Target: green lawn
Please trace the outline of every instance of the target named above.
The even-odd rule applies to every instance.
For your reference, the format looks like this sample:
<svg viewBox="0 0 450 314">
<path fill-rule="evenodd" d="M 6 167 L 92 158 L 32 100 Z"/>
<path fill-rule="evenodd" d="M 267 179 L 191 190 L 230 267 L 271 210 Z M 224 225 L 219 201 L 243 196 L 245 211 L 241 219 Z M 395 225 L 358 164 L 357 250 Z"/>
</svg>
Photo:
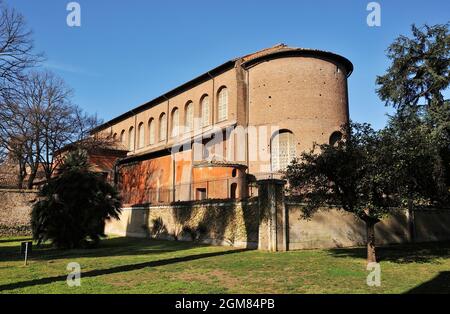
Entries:
<svg viewBox="0 0 450 314">
<path fill-rule="evenodd" d="M 370 287 L 366 286 L 365 252 L 363 248 L 325 250 L 311 250 L 273 253 L 250 250 L 239 250 L 226 247 L 204 246 L 181 242 L 158 241 L 145 239 L 114 238 L 103 241 L 100 248 L 65 251 L 60 251 L 46 247 L 34 250 L 28 266 L 24 266 L 19 251 L 20 241 L 25 238 L 0 238 L 0 293 L 396 293 L 417 292 L 450 292 L 450 243 L 395 246 L 379 249 L 381 258 L 382 280 L 381 287 Z M 81 287 L 68 287 L 65 280 L 68 273 L 66 267 L 69 262 L 78 262 L 82 269 Z"/>
</svg>

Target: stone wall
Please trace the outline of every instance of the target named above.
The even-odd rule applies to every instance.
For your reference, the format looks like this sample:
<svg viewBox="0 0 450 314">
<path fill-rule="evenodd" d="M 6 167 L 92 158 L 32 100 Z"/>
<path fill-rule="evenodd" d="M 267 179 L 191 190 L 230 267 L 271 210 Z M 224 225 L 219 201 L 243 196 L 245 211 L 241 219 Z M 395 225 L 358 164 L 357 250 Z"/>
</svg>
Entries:
<svg viewBox="0 0 450 314">
<path fill-rule="evenodd" d="M 199 225 L 205 228 L 198 240 L 203 243 L 275 250 L 346 247 L 364 245 L 365 241 L 365 227 L 363 222 L 351 214 L 333 209 L 320 211 L 307 221 L 302 216 L 302 204 L 285 202 L 278 183 L 271 193 L 270 180 L 260 183 L 260 195 L 266 195 L 266 197 L 253 198 L 245 201 L 220 201 L 214 200 L 198 202 L 182 202 L 156 206 L 139 206 L 124 208 L 120 220 L 107 221 L 105 233 L 136 237 L 150 237 L 175 240 L 192 240 L 192 234 L 187 231 L 185 227 L 195 230 Z M 441 209 L 416 211 L 408 217 L 406 211 L 399 209 L 376 225 L 377 245 L 409 242 L 411 236 L 408 229 L 408 219 L 413 219 L 414 239 L 419 242 L 450 240 L 450 210 Z M 37 191 L 15 190 L 0 190 L 0 236 L 30 235 L 30 214 L 32 203 L 37 197 Z"/>
<path fill-rule="evenodd" d="M 450 210 L 440 209 L 442 210 L 432 210 L 416 211 L 414 214 L 415 237 L 417 241 L 425 242 L 430 241 L 435 241 L 450 240 Z"/>
<path fill-rule="evenodd" d="M 258 243 L 258 204 L 254 201 L 246 201 L 184 202 L 170 205 L 148 206 L 123 208 L 120 221 L 114 220 L 107 222 L 105 232 L 109 234 L 137 237 L 150 237 L 164 239 L 189 241 L 193 239 L 190 233 L 186 231 L 186 226 L 193 230 L 202 225 L 205 230 L 199 236 L 199 242 L 220 245 L 230 245 L 238 247 L 256 248 Z"/>
<path fill-rule="evenodd" d="M 366 238 L 364 222 L 350 213 L 335 209 L 323 210 L 316 213 L 311 219 L 307 220 L 302 217 L 302 205 L 293 203 L 286 204 L 289 214 L 288 218 L 289 222 L 288 245 L 288 249 L 293 250 L 301 249 L 322 248 L 348 247 L 365 245 Z M 414 222 L 414 237 L 417 242 L 442 241 L 450 240 L 450 210 L 436 210 L 429 210 L 415 211 L 413 216 Z M 392 215 L 388 216 L 376 225 L 375 232 L 377 245 L 405 243 L 410 242 L 410 236 L 408 228 L 408 216 L 406 210 L 397 209 L 393 211 Z"/>
<path fill-rule="evenodd" d="M 0 236 L 31 235 L 30 219 L 30 215 L 32 203 L 37 197 L 37 191 L 17 190 L 2 190 L 0 192 Z"/>
<path fill-rule="evenodd" d="M 302 217 L 302 205 L 293 203 L 286 204 L 289 214 L 289 250 L 304 249 L 360 246 L 365 245 L 365 226 L 364 222 L 352 214 L 334 209 L 324 210 L 319 211 L 308 220 Z M 406 217 L 402 211 L 396 211 L 394 215 L 380 222 L 376 226 L 376 238 L 377 244 L 399 243 L 408 241 L 408 230 L 406 222 Z"/>
<path fill-rule="evenodd" d="M 150 237 L 163 239 L 188 241 L 192 240 L 191 236 L 183 231 L 183 227 L 187 226 L 193 229 L 200 225 L 206 226 L 207 232 L 200 238 L 200 242 L 221 245 L 230 245 L 238 247 L 256 248 L 274 251 L 361 246 L 365 245 L 365 224 L 353 215 L 336 209 L 321 210 L 308 220 L 302 217 L 302 205 L 297 203 L 285 203 L 285 211 L 278 201 L 274 203 L 276 211 L 274 212 L 260 200 L 231 202 L 210 201 L 206 203 L 183 203 L 168 205 L 124 208 L 119 221 L 112 220 L 106 224 L 106 233 L 124 236 L 137 237 Z M 414 212 L 415 238 L 417 242 L 440 241 L 450 240 L 450 210 L 428 210 Z M 392 215 L 387 217 L 376 225 L 376 239 L 377 245 L 383 245 L 409 242 L 408 218 L 405 210 L 397 209 Z M 159 231 L 154 230 L 158 224 Z"/>
</svg>

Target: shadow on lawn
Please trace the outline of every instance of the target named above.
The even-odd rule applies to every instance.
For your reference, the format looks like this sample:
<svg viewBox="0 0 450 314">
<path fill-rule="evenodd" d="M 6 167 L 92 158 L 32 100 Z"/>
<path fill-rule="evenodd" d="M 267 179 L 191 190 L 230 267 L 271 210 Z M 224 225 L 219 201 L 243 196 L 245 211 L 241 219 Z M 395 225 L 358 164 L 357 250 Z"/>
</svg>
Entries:
<svg viewBox="0 0 450 314">
<path fill-rule="evenodd" d="M 440 272 L 437 276 L 430 280 L 406 292 L 406 294 L 450 294 L 450 271 L 443 271 L 445 272 Z"/>
<path fill-rule="evenodd" d="M 94 270 L 81 273 L 82 278 L 86 278 L 118 273 L 142 269 L 144 268 L 162 266 L 183 262 L 191 261 L 211 257 L 232 254 L 243 252 L 249 249 L 238 249 L 226 251 L 198 254 L 153 261 L 127 265 L 119 266 L 107 269 Z M 65 282 L 67 278 L 66 274 L 61 276 L 57 276 L 37 279 L 15 283 L 0 285 L 0 291 L 11 290 L 33 286 L 48 284 L 59 281 Z"/>
<path fill-rule="evenodd" d="M 408 263 L 435 263 L 437 258 L 450 258 L 450 242 L 434 242 L 432 243 L 414 243 L 394 245 L 379 247 L 377 247 L 377 253 L 378 261 L 388 261 L 401 264 Z M 345 248 L 329 249 L 328 252 L 335 257 L 348 257 L 366 259 L 367 251 L 365 247 L 359 247 L 357 248 Z"/>
<path fill-rule="evenodd" d="M 120 256 L 158 254 L 185 250 L 200 246 L 202 245 L 189 242 L 184 242 L 156 240 L 145 238 L 114 238 L 102 240 L 97 247 L 92 248 L 65 250 L 56 249 L 47 244 L 39 246 L 33 245 L 33 250 L 30 256 L 30 260 L 55 260 L 59 259 L 91 257 Z M 23 260 L 23 257 L 20 253 L 20 242 L 16 246 L 10 246 L 0 247 L 0 261 L 16 261 Z M 15 241 L 22 241 L 22 239 L 18 240 Z"/>
</svg>

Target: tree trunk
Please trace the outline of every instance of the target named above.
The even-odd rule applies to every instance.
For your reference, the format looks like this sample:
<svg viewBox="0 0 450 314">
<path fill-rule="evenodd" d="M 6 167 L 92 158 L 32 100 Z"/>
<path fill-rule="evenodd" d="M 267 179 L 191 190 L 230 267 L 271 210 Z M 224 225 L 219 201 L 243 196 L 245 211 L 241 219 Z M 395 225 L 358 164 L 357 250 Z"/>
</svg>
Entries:
<svg viewBox="0 0 450 314">
<path fill-rule="evenodd" d="M 19 171 L 17 177 L 17 185 L 18 189 L 23 189 L 23 185 L 26 174 L 22 169 L 22 165 L 19 165 Z"/>
<path fill-rule="evenodd" d="M 29 176 L 27 184 L 27 188 L 30 189 L 34 188 L 33 187 L 34 180 L 36 176 L 37 171 L 37 167 L 33 169 L 32 169 Z"/>
<path fill-rule="evenodd" d="M 410 242 L 415 242 L 415 234 L 414 215 L 414 205 L 412 199 L 413 198 L 408 198 L 408 207 L 407 211 L 408 211 L 407 219 L 409 236 Z"/>
<path fill-rule="evenodd" d="M 26 164 L 19 158 L 18 157 L 18 162 L 19 170 L 17 176 L 17 183 L 18 189 L 23 189 L 24 181 L 27 174 L 26 168 Z"/>
<path fill-rule="evenodd" d="M 16 177 L 18 178 L 17 181 L 18 179 L 17 184 L 17 188 L 21 190 L 22 188 L 23 190 L 23 183 L 24 179 L 22 175 L 20 174 Z"/>
<path fill-rule="evenodd" d="M 376 254 L 375 239 L 375 226 L 376 222 L 370 221 L 366 221 L 366 225 L 367 245 L 367 263 L 377 262 Z"/>
<path fill-rule="evenodd" d="M 47 182 L 49 182 L 50 181 L 52 177 L 52 173 L 50 169 L 46 169 L 45 172 L 46 183 Z"/>
</svg>

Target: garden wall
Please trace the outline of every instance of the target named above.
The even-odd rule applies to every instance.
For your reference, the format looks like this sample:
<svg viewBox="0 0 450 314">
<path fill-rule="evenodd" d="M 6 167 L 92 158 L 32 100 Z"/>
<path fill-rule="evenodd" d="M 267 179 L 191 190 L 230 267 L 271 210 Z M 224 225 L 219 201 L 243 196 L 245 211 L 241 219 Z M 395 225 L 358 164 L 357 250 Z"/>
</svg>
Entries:
<svg viewBox="0 0 450 314">
<path fill-rule="evenodd" d="M 259 193 L 260 197 L 244 201 L 224 201 L 212 200 L 204 202 L 184 202 L 155 206 L 139 206 L 124 208 L 120 220 L 107 222 L 105 232 L 109 234 L 137 237 L 151 237 L 165 239 L 192 240 L 193 233 L 186 230 L 186 226 L 194 231 L 200 224 L 206 230 L 200 234 L 199 241 L 205 243 L 274 250 L 346 247 L 364 245 L 365 241 L 365 227 L 362 221 L 350 214 L 334 209 L 318 212 L 309 220 L 302 218 L 302 204 L 284 201 L 282 193 L 277 192 L 281 186 L 272 194 L 266 185 Z M 421 242 L 450 240 L 450 210 L 417 210 L 409 218 L 405 210 L 396 210 L 393 214 L 376 225 L 377 245 L 410 242 L 408 219 L 412 220 L 415 241 Z M 30 224 L 30 214 L 32 203 L 37 197 L 37 191 L 0 189 L 0 236 L 29 235 L 31 231 Z"/>
<path fill-rule="evenodd" d="M 440 209 L 433 210 L 429 210 L 417 211 L 414 213 L 415 229 L 415 234 L 416 240 L 420 242 L 439 241 L 450 240 L 450 210 Z"/>
<path fill-rule="evenodd" d="M 137 237 L 150 237 L 164 239 L 188 241 L 192 240 L 192 235 L 186 231 L 186 226 L 193 230 L 199 226 L 204 226 L 205 232 L 199 232 L 199 242 L 220 245 L 230 245 L 238 247 L 257 248 L 258 242 L 258 207 L 256 202 L 248 201 L 216 201 L 212 202 L 199 203 L 185 202 L 177 204 L 154 206 L 137 206 L 123 209 L 120 221 L 113 220 L 106 223 L 105 233 L 110 234 Z"/>
<path fill-rule="evenodd" d="M 293 250 L 302 249 L 343 247 L 360 246 L 365 245 L 366 237 L 365 225 L 360 219 L 349 213 L 333 209 L 321 211 L 317 213 L 309 220 L 302 218 L 301 204 L 290 203 L 286 204 L 289 214 L 288 249 Z M 450 240 L 450 210 L 429 209 L 431 210 L 425 210 L 415 211 L 413 217 L 413 227 L 414 237 L 417 242 L 444 241 Z M 406 210 L 393 210 L 393 214 L 385 218 L 375 226 L 376 240 L 376 244 L 380 245 L 404 243 L 410 242 L 410 234 L 408 226 L 408 216 Z"/>
<path fill-rule="evenodd" d="M 31 235 L 30 219 L 30 215 L 32 203 L 37 197 L 37 192 L 35 191 L 20 190 L 0 189 L 0 236 Z"/>
<path fill-rule="evenodd" d="M 208 201 L 208 203 L 179 203 L 157 206 L 140 206 L 124 208 L 119 221 L 111 221 L 106 224 L 106 233 L 134 237 L 151 237 L 155 238 L 188 241 L 193 239 L 191 233 L 182 231 L 185 226 L 195 229 L 199 225 L 206 227 L 206 233 L 200 237 L 200 242 L 221 245 L 230 245 L 238 247 L 257 248 L 274 251 L 361 246 L 365 244 L 366 233 L 364 223 L 353 215 L 336 209 L 321 210 L 310 219 L 304 219 L 302 215 L 302 204 L 284 201 L 282 194 L 278 193 L 282 186 L 280 186 L 272 192 L 266 186 L 260 195 L 267 195 L 248 201 Z M 450 240 L 450 210 L 429 210 L 417 211 L 409 217 L 405 210 L 398 209 L 390 216 L 384 219 L 376 225 L 376 245 L 381 245 L 411 242 L 409 226 L 412 220 L 415 241 L 420 242 Z"/>
</svg>

